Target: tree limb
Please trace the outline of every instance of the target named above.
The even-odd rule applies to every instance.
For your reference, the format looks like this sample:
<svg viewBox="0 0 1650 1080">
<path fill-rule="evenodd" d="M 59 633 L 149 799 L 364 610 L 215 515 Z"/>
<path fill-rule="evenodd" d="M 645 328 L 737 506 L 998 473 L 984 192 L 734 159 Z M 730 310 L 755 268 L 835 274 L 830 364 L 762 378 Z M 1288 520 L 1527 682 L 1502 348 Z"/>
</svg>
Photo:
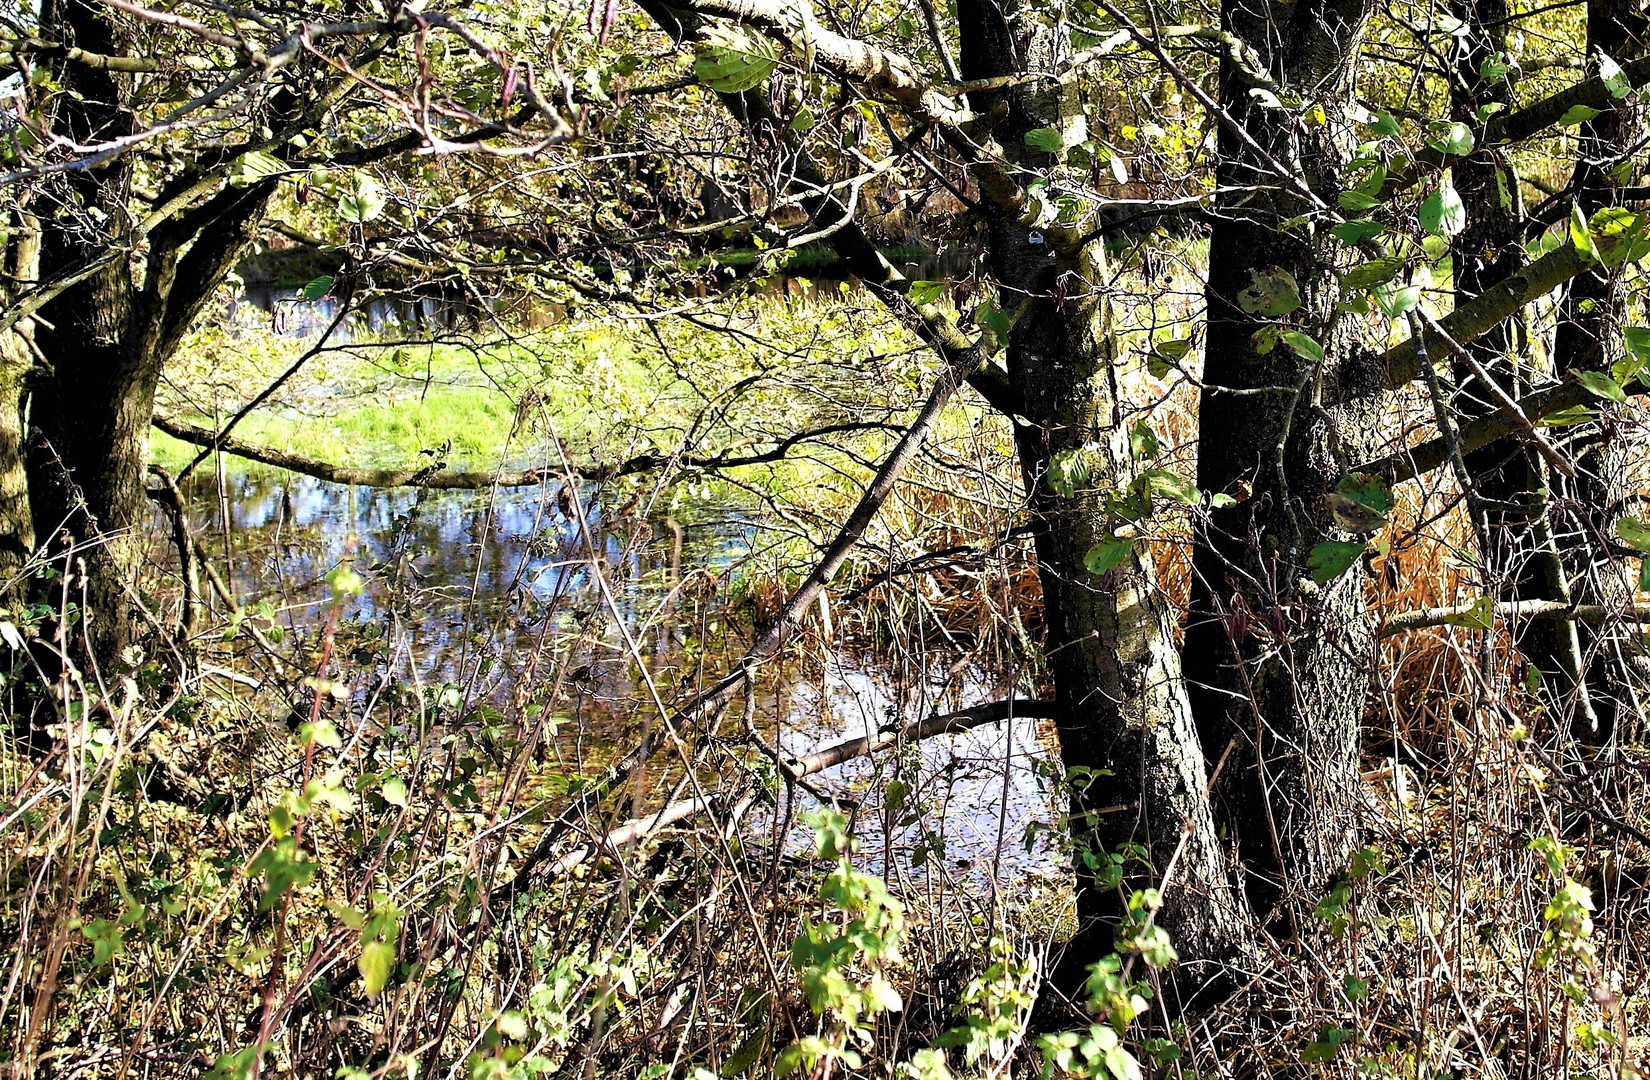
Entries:
<svg viewBox="0 0 1650 1080">
<path fill-rule="evenodd" d="M 203 447 L 220 449 L 234 456 L 338 484 L 368 487 L 413 487 L 440 490 L 475 490 L 496 487 L 526 487 L 552 482 L 561 476 L 558 470 L 534 468 L 516 471 L 435 469 L 428 466 L 418 469 L 377 469 L 345 466 L 275 448 L 251 444 L 231 436 L 220 437 L 210 429 L 178 419 L 157 415 L 152 421 L 155 428 L 179 440 Z M 734 468 L 781 461 L 796 445 L 835 434 L 876 430 L 900 430 L 895 424 L 867 421 L 831 425 L 794 434 L 780 441 L 771 451 L 741 456 L 724 454 L 711 457 L 691 455 L 642 454 L 612 465 L 588 465 L 575 470 L 579 479 L 596 482 L 661 469 L 671 464 L 703 470 Z"/>
<path fill-rule="evenodd" d="M 1567 381 L 1517 399 L 1517 410 L 1503 408 L 1460 427 L 1457 433 L 1462 451 L 1469 452 L 1520 430 L 1525 422 L 1534 422 L 1558 412 L 1598 401 L 1598 396 L 1578 382 Z M 1421 476 L 1447 464 L 1450 450 L 1441 437 L 1360 465 L 1356 470 L 1379 476 L 1393 485 Z M 1634 382 L 1623 388 L 1630 397 L 1650 392 L 1650 387 Z"/>
<path fill-rule="evenodd" d="M 1426 349 L 1421 351 L 1414 340 L 1401 341 L 1377 356 L 1355 360 L 1335 375 L 1339 390 L 1334 399 L 1345 402 L 1402 387 L 1420 377 L 1422 351 L 1437 354 L 1452 342 L 1463 345 L 1481 336 L 1534 300 L 1554 290 L 1592 265 L 1567 241 L 1559 247 L 1523 267 L 1434 323 L 1444 335 L 1425 329 Z"/>
<path fill-rule="evenodd" d="M 1592 622 L 1605 622 L 1619 618 L 1641 622 L 1650 621 L 1650 604 L 1632 604 L 1621 606 L 1570 603 L 1549 600 L 1498 601 L 1492 606 L 1495 619 L 1535 619 Z M 1487 611 L 1481 602 L 1412 610 L 1391 615 L 1381 625 L 1378 636 L 1387 637 L 1420 629 L 1444 625 L 1468 625 L 1474 628 L 1483 628 L 1481 622 L 1464 622 L 1470 619 L 1481 618 Z"/>
</svg>

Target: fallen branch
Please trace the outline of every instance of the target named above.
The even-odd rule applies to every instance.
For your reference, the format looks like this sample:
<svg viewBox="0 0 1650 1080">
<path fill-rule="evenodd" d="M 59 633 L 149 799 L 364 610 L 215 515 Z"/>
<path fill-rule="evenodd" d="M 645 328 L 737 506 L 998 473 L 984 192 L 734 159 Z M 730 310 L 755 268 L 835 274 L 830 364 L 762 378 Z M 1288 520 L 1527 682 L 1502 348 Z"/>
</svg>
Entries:
<svg viewBox="0 0 1650 1080">
<path fill-rule="evenodd" d="M 1569 603 L 1545 600 L 1496 602 L 1492 608 L 1480 602 L 1406 611 L 1389 616 L 1379 629 L 1379 636 L 1388 637 L 1415 630 L 1444 625 L 1455 625 L 1482 630 L 1482 617 L 1492 611 L 1495 620 L 1539 619 L 1601 623 L 1621 618 L 1641 622 L 1650 621 L 1650 604 L 1632 604 L 1620 606 Z"/>
<path fill-rule="evenodd" d="M 371 487 L 412 487 L 442 490 L 475 490 L 496 487 L 527 487 L 553 482 L 561 476 L 558 470 L 534 468 L 516 471 L 489 471 L 446 469 L 429 466 L 418 469 L 377 469 L 345 466 L 271 447 L 248 443 L 230 436 L 219 437 L 208 428 L 170 417 L 156 416 L 152 421 L 155 428 L 182 441 L 209 448 L 218 448 L 234 456 L 337 484 Z M 876 430 L 899 430 L 894 424 L 866 421 L 831 425 L 799 433 L 779 441 L 772 451 L 740 456 L 724 454 L 711 457 L 688 455 L 642 454 L 616 464 L 578 467 L 576 474 L 580 479 L 595 482 L 661 469 L 673 463 L 682 467 L 705 470 L 732 468 L 781 461 L 797 444 L 835 434 Z"/>
<path fill-rule="evenodd" d="M 952 713 L 930 717 L 892 730 L 835 744 L 803 757 L 789 759 L 787 772 L 794 778 L 812 775 L 853 759 L 867 756 L 895 745 L 968 730 L 1013 718 L 1051 718 L 1054 714 L 1054 703 L 1031 699 L 993 702 Z M 673 802 L 657 811 L 624 822 L 596 840 L 572 848 L 534 874 L 531 883 L 541 885 L 552 881 L 601 853 L 617 853 L 623 846 L 644 840 L 669 827 L 707 812 L 726 800 L 726 792 L 717 792 Z M 498 891 L 502 899 L 519 887 L 520 876 Z"/>
</svg>

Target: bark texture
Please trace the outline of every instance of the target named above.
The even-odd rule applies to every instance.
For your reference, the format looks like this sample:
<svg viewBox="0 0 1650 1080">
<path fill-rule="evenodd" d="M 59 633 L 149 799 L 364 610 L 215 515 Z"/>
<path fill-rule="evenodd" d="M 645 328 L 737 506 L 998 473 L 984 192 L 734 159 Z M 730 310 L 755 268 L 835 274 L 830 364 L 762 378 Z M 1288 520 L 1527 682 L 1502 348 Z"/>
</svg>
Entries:
<svg viewBox="0 0 1650 1080">
<path fill-rule="evenodd" d="M 0 336 L 0 591 L 9 592 L 22 585 L 16 577 L 34 548 L 33 523 L 29 508 L 27 478 L 23 465 L 24 417 L 28 378 L 34 365 L 34 352 L 30 340 L 36 328 L 33 320 L 26 319 Z M 4 273 L 0 277 L 0 309 L 6 308 L 38 279 L 39 265 L 38 221 L 20 209 L 8 226 L 13 239 L 4 253 Z"/>
<path fill-rule="evenodd" d="M 1293 3 L 1225 0 L 1221 26 L 1253 51 L 1243 66 L 1230 54 L 1221 66 L 1219 102 L 1233 121 L 1220 131 L 1219 199 L 1211 239 L 1198 485 L 1241 501 L 1212 513 L 1199 535 L 1184 660 L 1200 739 L 1210 752 L 1236 741 L 1235 753 L 1215 789 L 1216 822 L 1236 841 L 1251 904 L 1265 913 L 1289 897 L 1310 902 L 1342 868 L 1357 843 L 1360 802 L 1359 727 L 1368 685 L 1372 641 L 1357 569 L 1325 587 L 1313 585 L 1307 567 L 1310 551 L 1321 541 L 1352 539 L 1336 529 L 1325 498 L 1351 461 L 1360 460 L 1374 436 L 1368 417 L 1327 408 L 1319 391 L 1346 344 L 1335 311 L 1339 295 L 1328 237 L 1300 227 L 1297 218 L 1333 201 L 1341 185 L 1351 128 L 1342 115 L 1368 10 L 1362 0 Z M 1308 334 L 1328 350 L 1328 365 L 1316 364 L 1255 334 L 1287 326 Z M 1270 314 L 1259 296 L 1285 275 L 1302 302 L 1292 311 Z M 1262 82 L 1276 88 L 1289 108 L 1270 108 L 1249 91 Z M 1302 121 L 1314 105 L 1323 108 L 1321 124 Z"/>
<path fill-rule="evenodd" d="M 1554 513 L 1557 546 L 1569 556 L 1565 570 L 1574 580 L 1574 595 L 1580 601 L 1618 606 L 1631 599 L 1635 583 L 1610 550 L 1615 520 L 1626 511 L 1625 454 L 1613 409 L 1601 409 L 1602 420 L 1581 444 L 1576 476 L 1560 494 Z M 1580 687 L 1591 709 L 1574 717 L 1573 730 L 1584 742 L 1606 750 L 1615 744 L 1625 719 L 1642 715 L 1644 676 L 1632 661 L 1637 630 L 1628 623 L 1573 626 L 1585 678 Z M 1554 350 L 1556 372 L 1608 371 L 1623 356 L 1622 333 L 1629 320 L 1621 281 L 1623 270 L 1594 266 L 1574 279 L 1562 303 Z M 1631 163 L 1644 129 L 1643 109 L 1629 101 L 1610 101 L 1602 114 L 1581 124 L 1573 183 L 1576 202 L 1588 217 L 1606 207 L 1621 205 L 1621 189 L 1633 183 L 1642 167 Z M 1588 53 L 1595 58 L 1600 51 L 1624 64 L 1644 57 L 1650 25 L 1635 5 L 1622 0 L 1589 0 L 1587 7 Z"/>
<path fill-rule="evenodd" d="M 1547 463 L 1519 436 L 1509 436 L 1464 455 L 1475 498 L 1483 500 L 1480 518 L 1487 524 L 1484 586 L 1501 600 L 1570 602 L 1569 580 L 1549 525 L 1550 485 Z M 1464 307 L 1522 268 L 1524 212 L 1517 175 L 1504 155 L 1487 147 L 1455 162 L 1450 171 L 1466 212 L 1466 227 L 1452 240 L 1457 307 Z M 1475 124 L 1479 110 L 1492 104 L 1510 108 L 1515 101 L 1508 75 L 1497 70 L 1494 60 L 1508 56 L 1507 30 L 1512 12 L 1506 0 L 1454 0 L 1452 13 L 1465 25 L 1455 44 L 1452 107 L 1454 119 Z M 1540 673 L 1552 706 L 1592 727 L 1592 711 L 1582 678 L 1576 624 L 1559 620 L 1524 620 L 1514 626 L 1515 642 L 1526 662 Z M 1495 325 L 1466 346 L 1478 364 L 1515 398 L 1530 392 L 1530 374 L 1527 325 L 1522 311 Z M 1499 402 L 1464 363 L 1456 363 L 1455 381 L 1464 391 L 1457 404 L 1466 423 L 1496 411 Z"/>
<path fill-rule="evenodd" d="M 1166 905 L 1158 916 L 1184 960 L 1182 983 L 1195 994 L 1199 962 L 1229 959 L 1246 945 L 1244 914 L 1206 799 L 1208 772 L 1186 695 L 1168 606 L 1157 586 L 1149 553 L 1141 543 L 1120 566 L 1098 575 L 1086 568 L 1086 557 L 1119 523 L 1108 515 L 1107 500 L 1127 487 L 1141 466 L 1131 458 L 1127 420 L 1116 390 L 1119 361 L 1102 243 L 1062 246 L 1022 216 L 1000 206 L 986 210 L 990 267 L 1003 298 L 1024 298 L 1006 350 L 1010 381 L 1018 394 L 1017 442 L 1033 517 L 1062 764 L 1075 781 L 1070 806 L 1082 931 L 1072 953 L 1078 967 L 1112 950 L 1111 930 L 1122 920 L 1130 891 L 1162 886 Z M 1069 48 L 1065 39 L 1029 10 L 1022 21 L 988 1 L 961 6 L 961 63 L 964 79 L 987 79 L 1029 70 L 1055 70 Z M 1039 172 L 1051 167 L 1050 155 L 1026 148 L 1025 133 L 1036 128 L 1063 130 L 1082 109 L 1071 84 L 1040 81 L 1005 91 L 973 94 L 970 103 L 977 112 L 1008 109 L 992 136 L 1011 161 Z M 1083 479 L 1061 491 L 1049 479 L 1060 463 L 1076 462 Z M 1146 857 L 1125 859 L 1120 878 L 1104 869 L 1136 845 Z M 1172 860 L 1176 873 L 1167 884 L 1161 879 Z"/>
<path fill-rule="evenodd" d="M 45 369 L 32 388 L 25 460 L 35 537 L 69 582 L 42 582 L 42 601 L 74 604 L 79 616 L 65 621 L 61 647 L 72 663 L 93 665 L 103 676 L 125 661 L 138 622 L 134 570 L 141 551 L 140 527 L 148 514 L 144 480 L 155 389 L 162 367 L 255 234 L 274 183 L 220 187 L 199 201 L 189 202 L 140 238 L 133 219 L 130 159 L 120 157 L 100 167 L 61 174 L 55 194 L 64 208 L 41 230 L 40 275 L 46 283 L 76 279 L 41 308 L 35 335 Z M 57 75 L 70 92 L 57 96 L 57 126 L 72 139 L 86 145 L 131 134 L 134 114 L 127 106 L 129 75 L 65 64 Z M 77 47 L 106 54 L 119 51 L 108 10 L 86 0 L 48 0 L 41 23 Z M 160 202 L 187 192 L 201 177 L 187 173 L 162 187 Z M 119 256 L 84 274 L 89 255 L 112 250 Z"/>
</svg>

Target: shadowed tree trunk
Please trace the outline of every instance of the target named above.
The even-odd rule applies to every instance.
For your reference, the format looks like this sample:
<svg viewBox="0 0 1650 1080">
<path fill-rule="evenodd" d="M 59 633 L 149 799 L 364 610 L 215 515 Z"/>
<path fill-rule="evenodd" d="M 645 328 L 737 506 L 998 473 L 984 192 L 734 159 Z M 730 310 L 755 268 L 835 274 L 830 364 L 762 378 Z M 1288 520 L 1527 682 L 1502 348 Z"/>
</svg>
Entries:
<svg viewBox="0 0 1650 1080">
<path fill-rule="evenodd" d="M 34 365 L 34 354 L 28 338 L 35 330 L 32 320 L 21 320 L 20 324 L 0 334 L 0 591 L 17 575 L 33 549 L 33 524 L 29 508 L 27 477 L 23 465 L 24 433 L 23 427 L 27 380 Z M 10 226 L 14 239 L 4 253 L 3 279 L 0 283 L 0 310 L 11 310 L 16 297 L 38 278 L 38 221 L 18 210 Z"/>
<path fill-rule="evenodd" d="M 218 181 L 193 194 L 203 176 L 189 172 L 163 186 L 156 201 L 182 203 L 138 240 L 131 207 L 131 159 L 122 156 L 102 166 L 56 174 L 47 190 L 65 209 L 42 221 L 39 262 L 43 283 L 70 282 L 41 307 L 34 331 L 44 370 L 32 384 L 25 460 L 34 537 L 68 581 L 67 602 L 77 608 L 61 644 L 74 665 L 92 664 L 104 677 L 129 660 L 137 624 L 135 571 L 147 512 L 144 478 L 155 388 L 163 366 L 256 232 L 274 185 L 270 180 L 241 188 Z M 126 106 L 130 76 L 64 63 L 56 74 L 68 91 L 56 97 L 57 125 L 74 141 L 86 146 L 131 133 L 133 112 Z M 107 10 L 86 0 L 51 0 L 42 11 L 41 24 L 61 39 L 98 54 L 119 51 Z M 63 580 L 38 582 L 38 599 L 55 606 L 64 600 Z M 56 667 L 50 650 L 41 650 L 50 672 Z M 104 260 L 87 274 L 88 260 L 101 255 Z"/>
<path fill-rule="evenodd" d="M 1522 437 L 1508 437 L 1463 455 L 1477 498 L 1484 500 L 1482 516 L 1488 527 L 1487 584 L 1501 600 L 1570 600 L 1569 583 L 1549 526 L 1550 481 L 1546 462 Z M 1466 212 L 1465 227 L 1451 241 L 1458 308 L 1523 267 L 1525 260 L 1522 244 L 1525 219 L 1518 179 L 1504 155 L 1494 150 L 1481 150 L 1451 166 L 1452 179 Z M 1455 43 L 1455 78 L 1451 81 L 1453 118 L 1477 129 L 1481 110 L 1490 107 L 1509 108 L 1515 103 L 1507 67 L 1507 36 L 1512 12 L 1505 0 L 1454 0 L 1453 13 L 1466 27 Z M 1515 628 L 1516 644 L 1527 663 L 1540 673 L 1549 701 L 1590 728 L 1592 711 L 1581 676 L 1576 624 L 1559 620 L 1522 620 Z M 1480 366 L 1514 397 L 1530 392 L 1527 328 L 1522 310 L 1465 346 Z M 1496 410 L 1500 405 L 1465 363 L 1455 362 L 1455 382 L 1465 390 L 1458 405 L 1465 423 Z"/>
<path fill-rule="evenodd" d="M 1570 554 L 1569 573 L 1574 577 L 1576 598 L 1583 602 L 1619 605 L 1631 598 L 1634 582 L 1608 548 L 1615 538 L 1614 523 L 1625 512 L 1624 451 L 1613 407 L 1605 406 L 1600 420 L 1581 442 L 1577 471 L 1557 518 L 1560 548 Z M 1628 320 L 1622 278 L 1629 268 L 1594 266 L 1574 279 L 1561 304 L 1554 350 L 1556 372 L 1609 371 L 1623 357 L 1622 334 Z M 1571 185 L 1576 203 L 1589 218 L 1600 209 L 1621 204 L 1620 189 L 1633 183 L 1643 164 L 1634 156 L 1643 128 L 1643 109 L 1630 100 L 1618 101 L 1579 127 L 1577 163 Z M 1575 727 L 1578 735 L 1593 746 L 1608 747 L 1617 737 L 1623 718 L 1642 713 L 1642 678 L 1632 662 L 1634 629 L 1604 623 L 1577 628 L 1586 671 L 1585 685 L 1594 714 Z M 1636 6 L 1621 0 L 1588 0 L 1587 51 L 1595 59 L 1600 52 L 1622 64 L 1645 55 L 1649 25 Z"/>
<path fill-rule="evenodd" d="M 1249 50 L 1222 60 L 1219 100 L 1234 124 L 1220 126 L 1217 206 L 1211 239 L 1204 394 L 1201 401 L 1198 486 L 1239 500 L 1213 512 L 1199 534 L 1184 657 L 1200 739 L 1210 753 L 1236 740 L 1236 751 L 1215 788 L 1215 818 L 1238 845 L 1248 897 L 1263 914 L 1288 897 L 1311 901 L 1342 868 L 1357 844 L 1361 791 L 1357 737 L 1368 686 L 1372 644 L 1358 568 L 1320 587 L 1307 569 L 1311 551 L 1323 541 L 1355 539 L 1337 530 L 1325 498 L 1349 464 L 1372 446 L 1374 433 L 1362 413 L 1330 414 L 1315 395 L 1326 368 L 1345 358 L 1351 339 L 1337 311 L 1340 295 L 1325 221 L 1314 234 L 1302 215 L 1324 218 L 1342 184 L 1352 133 L 1343 113 L 1368 10 L 1362 0 L 1282 2 L 1225 0 L 1221 26 Z M 1328 352 L 1323 365 L 1277 342 L 1283 329 L 1308 335 Z"/>
<path fill-rule="evenodd" d="M 1016 440 L 1033 517 L 1045 612 L 1045 649 L 1054 685 L 1062 764 L 1073 779 L 1070 808 L 1082 926 L 1067 967 L 1074 970 L 1108 952 L 1132 891 L 1161 885 L 1161 874 L 1179 854 L 1159 917 L 1185 961 L 1230 959 L 1246 941 L 1242 912 L 1204 794 L 1209 778 L 1184 689 L 1169 608 L 1156 582 L 1150 553 L 1141 542 L 1114 568 L 1095 574 L 1086 563 L 1090 554 L 1125 524 L 1113 504 L 1144 466 L 1131 454 L 1129 419 L 1116 393 L 1121 366 L 1107 293 L 1109 275 L 1102 240 L 1069 242 L 1061 229 L 1038 229 L 1026 218 L 985 202 L 990 268 L 1006 307 L 1025 299 L 1008 338 L 1007 365 L 1017 396 Z M 1025 71 L 1055 70 L 1070 50 L 1066 38 L 1029 11 L 976 1 L 962 5 L 960 62 L 964 79 L 986 79 Z M 1026 133 L 1039 128 L 1066 132 L 1083 111 L 1073 83 L 1044 80 L 1003 92 L 974 93 L 969 102 L 978 114 L 1008 108 L 991 135 L 1009 161 L 1033 173 L 1053 168 L 1052 155 L 1027 147 Z M 1192 966 L 1181 983 L 1193 991 L 1200 977 Z M 1115 861 L 1136 846 L 1146 856 Z"/>
</svg>

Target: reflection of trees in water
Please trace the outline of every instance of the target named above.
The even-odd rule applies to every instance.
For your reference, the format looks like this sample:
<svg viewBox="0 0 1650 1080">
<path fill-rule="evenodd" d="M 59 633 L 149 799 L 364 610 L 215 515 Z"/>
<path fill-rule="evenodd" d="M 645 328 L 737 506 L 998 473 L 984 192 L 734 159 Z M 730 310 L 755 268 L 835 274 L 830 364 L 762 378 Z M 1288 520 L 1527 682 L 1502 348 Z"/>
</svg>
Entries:
<svg viewBox="0 0 1650 1080">
<path fill-rule="evenodd" d="M 285 473 L 230 473 L 221 499 L 214 476 L 196 474 L 184 484 L 192 525 L 208 549 L 222 559 L 225 509 L 231 551 L 224 575 L 243 604 L 267 600 L 284 609 L 283 624 L 300 638 L 318 626 L 318 604 L 326 599 L 325 573 L 344 562 L 367 574 L 368 588 L 348 616 L 350 625 L 372 628 L 382 652 L 377 665 L 383 670 L 401 649 L 423 681 L 468 684 L 483 698 L 506 689 L 519 651 L 532 646 L 546 629 L 552 646 L 608 615 L 589 571 L 582 531 L 557 504 L 556 486 L 483 492 L 350 488 Z M 605 494 L 593 486 L 580 492 L 589 527 L 622 618 L 634 626 L 649 616 L 671 571 L 673 533 L 638 519 L 605 520 Z M 715 521 L 685 528 L 684 564 L 726 566 L 734 552 L 748 549 L 750 525 L 720 507 Z M 600 683 L 584 696 L 621 698 L 637 692 L 636 676 L 617 649 L 621 639 L 609 628 L 590 649 Z M 156 560 L 171 565 L 164 529 L 155 529 Z M 662 619 L 656 641 L 661 649 L 676 641 L 668 620 Z"/>
<path fill-rule="evenodd" d="M 572 778 L 597 774 L 658 712 L 591 573 L 583 533 L 554 488 L 474 492 L 348 488 L 285 473 L 230 474 L 222 503 L 213 476 L 194 477 L 185 486 L 192 524 L 210 552 L 221 552 L 226 504 L 233 588 L 244 604 L 265 598 L 286 609 L 280 621 L 299 643 L 319 632 L 327 590 L 321 577 L 343 561 L 366 573 L 368 588 L 339 629 L 339 652 L 354 699 L 325 704 L 337 717 L 370 715 L 373 752 L 394 758 L 439 733 L 456 785 L 507 765 L 514 746 L 547 724 L 533 759 L 544 797 L 558 797 Z M 616 606 L 667 704 L 677 688 L 725 670 L 743 649 L 729 634 L 730 571 L 755 547 L 756 528 L 733 507 L 713 507 L 705 519 L 684 522 L 679 559 L 672 523 L 612 513 L 618 499 L 592 485 L 578 494 Z M 1035 723 L 1005 735 L 983 732 L 837 770 L 817 783 L 854 801 L 873 796 L 892 778 L 910 785 L 913 805 L 950 809 L 915 827 L 896 814 L 865 823 L 865 835 L 888 867 L 914 845 L 948 856 L 993 850 L 1005 775 L 1014 833 L 1043 813 L 1042 795 L 1028 767 L 1038 752 Z M 987 696 L 992 676 L 936 662 L 919 643 L 866 667 L 840 654 L 792 657 L 762 670 L 754 722 L 789 751 L 799 753 Z M 794 813 L 806 807 L 789 797 L 752 819 L 753 836 L 774 830 L 794 843 Z M 643 802 L 664 797 L 668 769 L 645 776 Z M 166 528 L 156 519 L 155 559 L 174 565 Z M 720 735 L 734 735 L 742 719 L 734 712 L 721 718 Z M 1011 860 L 1041 866 L 1042 854 Z"/>
</svg>

